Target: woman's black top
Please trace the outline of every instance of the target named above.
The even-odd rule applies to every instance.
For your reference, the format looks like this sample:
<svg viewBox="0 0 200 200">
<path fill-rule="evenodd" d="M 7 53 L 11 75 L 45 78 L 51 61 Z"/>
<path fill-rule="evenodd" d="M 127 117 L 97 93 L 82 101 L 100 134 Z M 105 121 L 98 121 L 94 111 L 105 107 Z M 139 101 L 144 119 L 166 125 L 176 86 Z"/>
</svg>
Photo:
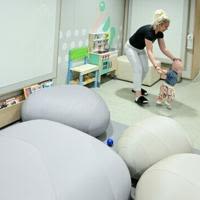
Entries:
<svg viewBox="0 0 200 200">
<path fill-rule="evenodd" d="M 165 35 L 161 32 L 157 32 L 159 33 L 155 34 L 155 30 L 154 30 L 152 25 L 146 25 L 141 27 L 130 37 L 129 42 L 132 46 L 138 49 L 144 49 L 145 47 L 145 39 L 149 40 L 153 42 L 157 39 L 159 38 L 163 38 L 164 36 Z"/>
</svg>

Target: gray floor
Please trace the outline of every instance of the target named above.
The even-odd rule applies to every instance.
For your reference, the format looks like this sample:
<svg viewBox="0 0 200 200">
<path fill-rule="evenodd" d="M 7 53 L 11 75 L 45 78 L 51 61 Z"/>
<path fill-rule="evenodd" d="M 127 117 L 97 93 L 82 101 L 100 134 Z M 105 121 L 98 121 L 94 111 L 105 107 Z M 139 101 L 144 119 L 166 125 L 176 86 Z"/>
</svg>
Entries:
<svg viewBox="0 0 200 200">
<path fill-rule="evenodd" d="M 200 78 L 196 78 L 198 79 L 192 81 L 188 80 L 183 80 L 175 86 L 176 88 L 176 99 L 174 102 L 172 110 L 168 110 L 165 106 L 157 106 L 155 102 L 156 96 L 159 91 L 160 81 L 155 84 L 151 87 L 144 87 L 149 93 L 148 100 L 149 98 L 149 105 L 142 107 L 138 106 L 134 101 L 134 97 L 131 91 L 132 83 L 113 79 L 101 84 L 100 88 L 95 89 L 103 98 L 107 104 L 111 113 L 111 120 L 129 126 L 141 120 L 152 116 L 159 115 L 166 116 L 174 119 L 182 125 L 188 134 L 191 139 L 193 146 L 193 148 L 200 149 L 200 105 L 199 107 L 200 99 Z"/>
<path fill-rule="evenodd" d="M 116 145 L 119 138 L 124 131 L 124 130 L 128 128 L 128 126 L 124 124 L 122 124 L 118 122 L 113 121 L 111 120 L 109 125 L 107 129 L 104 134 L 103 134 L 96 138 L 98 139 L 105 143 L 106 145 L 107 143 L 107 139 L 109 139 L 109 138 L 113 140 L 113 145 L 110 147 L 114 150 L 118 149 Z"/>
</svg>

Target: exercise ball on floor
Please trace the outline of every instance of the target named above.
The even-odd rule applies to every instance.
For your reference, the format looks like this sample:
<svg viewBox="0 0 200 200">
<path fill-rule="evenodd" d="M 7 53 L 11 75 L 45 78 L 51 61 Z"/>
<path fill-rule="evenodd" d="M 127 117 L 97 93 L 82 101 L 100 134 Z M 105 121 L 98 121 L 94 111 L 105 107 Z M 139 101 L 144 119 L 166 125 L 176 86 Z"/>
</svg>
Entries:
<svg viewBox="0 0 200 200">
<path fill-rule="evenodd" d="M 0 131 L 0 140 L 6 138 L 10 140 L 14 139 L 26 144 L 27 148 L 22 151 L 14 157 L 10 157 L 10 151 L 19 151 L 15 145 L 14 147 L 12 142 L 7 142 L 5 150 L 0 153 L 3 160 L 9 159 L 10 162 L 7 163 L 6 173 L 0 170 L 1 183 L 6 185 L 0 185 L 0 198 L 4 188 L 9 193 L 18 195 L 16 188 L 21 188 L 20 192 L 24 192 L 24 198 L 18 198 L 15 196 L 9 199 L 1 198 L 3 200 L 18 199 L 22 200 L 39 199 L 29 197 L 29 191 L 23 191 L 23 187 L 27 189 L 26 183 L 33 181 L 31 191 L 42 193 L 45 200 L 53 199 L 49 198 L 51 193 L 46 193 L 51 185 L 55 196 L 55 200 L 59 199 L 66 200 L 129 200 L 131 184 L 129 171 L 126 165 L 119 155 L 102 142 L 91 136 L 71 127 L 56 122 L 45 120 L 30 120 L 32 121 L 22 122 Z M 36 181 L 42 179 L 41 183 L 37 185 Z M 1 163 L 0 168 L 1 170 L 4 163 Z M 24 181 L 18 180 L 21 177 Z M 36 193 L 34 197 L 39 197 Z M 28 167 L 29 171 L 25 171 Z M 22 163 L 25 165 L 18 165 Z M 48 184 L 44 185 L 46 181 Z M 42 191 L 43 188 L 47 190 Z M 6 186 L 12 186 L 6 188 Z"/>
<path fill-rule="evenodd" d="M 0 199 L 3 200 L 56 200 L 55 196 L 56 196 L 52 183 L 50 182 L 50 178 L 43 161 L 43 158 L 37 148 L 30 144 L 21 140 L 17 139 L 13 137 L 7 137 L 0 135 L 0 155 L 1 159 L 0 168 Z"/>
<path fill-rule="evenodd" d="M 118 141 L 117 148 L 118 153 L 119 153 L 126 163 L 131 173 L 131 177 L 137 179 L 141 176 L 144 171 L 157 162 L 162 159 L 174 154 L 181 153 L 191 153 L 192 149 L 191 145 L 186 135 L 186 133 L 183 127 L 173 119 L 161 116 L 157 116 L 149 118 L 139 122 L 125 130 L 121 136 Z"/>
<path fill-rule="evenodd" d="M 136 188 L 136 193 L 135 200 L 190 200 L 188 199 L 195 200 L 199 200 L 200 198 L 200 155 L 192 154 L 177 154 L 172 156 L 171 156 L 160 161 L 147 170 L 140 178 Z"/>
<path fill-rule="evenodd" d="M 93 90 L 83 86 L 75 85 L 64 85 L 62 86 L 56 86 L 42 89 L 31 94 L 25 102 L 23 103 L 21 116 L 23 121 L 26 121 L 36 119 L 45 119 L 54 121 L 59 122 L 80 130 L 92 136 L 96 137 L 104 133 L 108 126 L 110 121 L 110 113 L 107 106 L 102 98 Z"/>
</svg>

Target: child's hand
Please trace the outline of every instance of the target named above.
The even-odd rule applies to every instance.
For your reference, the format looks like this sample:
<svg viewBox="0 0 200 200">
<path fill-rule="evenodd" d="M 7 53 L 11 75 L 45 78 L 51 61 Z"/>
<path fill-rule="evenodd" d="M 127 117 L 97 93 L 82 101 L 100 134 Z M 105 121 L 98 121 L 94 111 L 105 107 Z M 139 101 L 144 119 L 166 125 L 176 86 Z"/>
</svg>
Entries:
<svg viewBox="0 0 200 200">
<path fill-rule="evenodd" d="M 167 74 L 168 70 L 166 69 L 162 69 L 162 74 Z"/>
<path fill-rule="evenodd" d="M 166 74 L 167 72 L 167 70 L 162 68 L 158 66 L 159 67 L 156 67 L 157 72 L 161 74 Z"/>
</svg>

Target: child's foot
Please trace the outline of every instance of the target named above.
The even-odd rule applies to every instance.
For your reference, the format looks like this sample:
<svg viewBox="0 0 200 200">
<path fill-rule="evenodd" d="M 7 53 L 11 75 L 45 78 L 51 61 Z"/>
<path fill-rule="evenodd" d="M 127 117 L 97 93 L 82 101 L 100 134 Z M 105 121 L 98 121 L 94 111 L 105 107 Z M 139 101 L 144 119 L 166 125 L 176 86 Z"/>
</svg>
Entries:
<svg viewBox="0 0 200 200">
<path fill-rule="evenodd" d="M 163 102 L 161 98 L 159 97 L 157 97 L 156 104 L 158 105 L 162 105 Z"/>
<path fill-rule="evenodd" d="M 148 94 L 148 92 L 144 89 L 142 87 L 141 91 L 141 95 L 147 96 Z M 134 94 L 136 92 L 133 88 L 132 91 Z"/>
<path fill-rule="evenodd" d="M 170 104 L 168 107 L 167 105 L 167 109 L 171 110 L 172 108 L 172 106 Z"/>
<path fill-rule="evenodd" d="M 171 104 L 169 102 L 165 101 L 165 103 L 168 109 L 171 110 L 172 108 Z"/>
<path fill-rule="evenodd" d="M 162 105 L 162 101 L 158 99 L 156 101 L 157 106 L 158 105 Z"/>
</svg>

